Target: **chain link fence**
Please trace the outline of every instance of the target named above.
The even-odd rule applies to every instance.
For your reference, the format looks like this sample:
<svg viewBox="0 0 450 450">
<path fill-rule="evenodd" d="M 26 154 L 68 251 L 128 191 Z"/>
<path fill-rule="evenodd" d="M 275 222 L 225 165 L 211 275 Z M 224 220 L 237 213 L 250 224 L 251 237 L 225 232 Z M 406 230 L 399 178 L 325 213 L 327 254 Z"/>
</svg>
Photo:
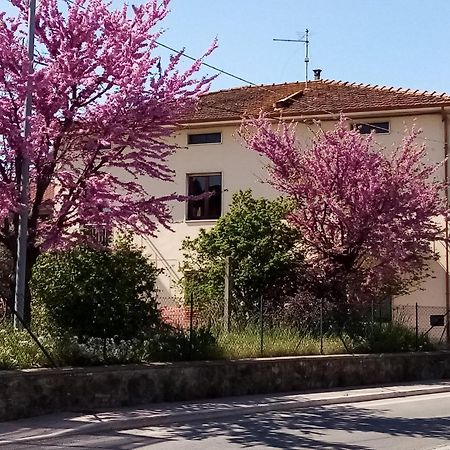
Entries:
<svg viewBox="0 0 450 450">
<path fill-rule="evenodd" d="M 398 305 L 393 308 L 393 320 L 405 324 L 408 328 L 413 329 L 418 336 L 422 335 L 427 337 L 431 343 L 441 347 L 445 347 L 449 337 L 449 315 L 447 314 L 445 306 L 427 306 L 415 304 L 416 305 Z"/>
<path fill-rule="evenodd" d="M 392 307 L 390 302 L 375 303 L 342 308 L 324 302 L 313 302 L 307 305 L 299 301 L 300 306 L 295 307 L 295 302 L 275 309 L 261 297 L 253 309 L 237 314 L 231 307 L 227 318 L 222 311 L 216 311 L 214 317 L 202 310 L 193 296 L 187 300 L 172 298 L 159 303 L 163 320 L 171 325 L 184 330 L 191 336 L 195 336 L 199 329 L 206 329 L 212 333 L 217 343 L 218 357 L 233 359 L 253 357 L 264 357 L 323 354 L 378 352 L 417 351 L 448 348 L 448 316 L 444 306 L 401 305 Z"/>
</svg>

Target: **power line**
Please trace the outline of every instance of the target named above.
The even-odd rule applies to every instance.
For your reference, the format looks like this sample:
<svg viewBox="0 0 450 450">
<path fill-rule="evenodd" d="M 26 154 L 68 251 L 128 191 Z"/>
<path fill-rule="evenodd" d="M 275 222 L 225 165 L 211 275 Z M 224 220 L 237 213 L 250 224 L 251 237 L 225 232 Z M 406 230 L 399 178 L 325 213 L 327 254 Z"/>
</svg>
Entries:
<svg viewBox="0 0 450 450">
<path fill-rule="evenodd" d="M 202 65 L 223 74 L 252 86 L 258 87 L 263 90 L 272 94 L 279 95 L 279 93 L 263 85 L 258 84 L 215 66 L 202 62 Z M 156 41 L 156 44 L 162 47 L 170 50 L 176 53 L 181 53 L 183 57 L 196 62 L 199 59 L 185 53 L 185 50 L 181 51 Z M 368 126 L 375 130 L 385 131 L 385 129 L 370 123 L 358 121 L 358 124 Z M 429 142 L 433 142 L 445 145 L 444 141 L 419 136 L 416 138 Z M 324 109 L 323 108 L 322 112 L 335 118 L 340 112 L 334 112 Z M 313 108 L 303 104 L 302 107 L 307 109 L 307 111 L 314 112 Z M 294 103 L 301 103 L 300 101 L 294 98 L 289 99 Z M 404 136 L 403 132 L 393 131 L 391 132 L 403 136 Z M 242 111 L 232 111 L 239 113 L 240 117 L 242 115 Z M 208 104 L 208 107 L 218 109 L 218 108 Z M 351 118 L 352 122 L 357 122 L 352 119 Z"/>
<path fill-rule="evenodd" d="M 215 71 L 252 86 L 259 87 L 267 92 L 278 95 L 276 91 L 271 90 L 265 86 L 256 83 L 218 67 L 202 61 L 202 65 Z M 172 47 L 155 40 L 157 45 L 181 55 L 186 58 L 192 61 L 198 61 L 199 59 L 187 54 L 184 49 L 180 51 Z M 309 30 L 307 30 L 301 40 L 294 40 L 306 43 L 306 49 L 305 63 L 309 62 L 308 46 L 309 42 L 308 34 Z M 368 126 L 375 130 L 385 131 L 384 129 L 373 124 L 362 122 L 358 122 L 359 124 Z M 418 136 L 418 138 L 429 142 L 433 142 L 441 144 L 445 144 L 444 141 L 437 140 Z M 339 113 L 323 110 L 324 113 L 334 117 Z M 70 5 L 74 4 L 73 0 L 63 0 Z M 242 115 L 242 111 L 229 110 L 229 111 L 238 113 L 240 117 Z M 296 98 L 290 100 L 294 103 L 300 103 Z M 219 109 L 219 107 L 215 107 L 209 104 L 208 108 Z M 394 131 L 394 133 L 404 136 L 403 133 Z M 306 105 L 302 105 L 307 107 L 310 111 L 314 110 Z"/>
<path fill-rule="evenodd" d="M 202 62 L 202 65 L 223 74 L 253 86 L 259 86 L 258 84 L 245 79 L 230 72 L 224 70 L 217 67 L 204 62 Z M 186 54 L 183 50 L 178 50 L 157 41 L 154 41 L 157 45 L 167 49 L 183 56 L 188 59 L 194 61 L 198 61 L 199 59 Z"/>
<path fill-rule="evenodd" d="M 252 86 L 261 88 L 263 90 L 272 94 L 279 95 L 276 91 L 272 90 L 266 86 L 256 83 L 221 68 L 202 61 L 202 65 L 227 76 Z M 158 41 L 154 41 L 157 45 L 171 51 L 181 55 L 185 58 L 195 62 L 201 58 L 196 58 L 186 53 L 184 49 L 180 50 L 174 48 Z M 375 130 L 385 131 L 383 128 L 366 122 L 358 122 L 359 124 L 368 126 Z M 445 144 L 444 141 L 428 138 L 418 136 L 419 139 L 429 142 L 433 142 L 441 144 Z M 328 115 L 332 116 L 333 118 L 340 113 L 329 111 L 324 109 L 323 112 Z M 236 113 L 240 116 L 242 115 L 242 111 L 236 111 L 231 109 L 227 111 Z M 313 109 L 307 105 L 301 105 L 307 108 L 307 111 L 313 112 Z M 208 105 L 209 108 L 220 110 L 221 108 L 216 106 Z M 73 0 L 63 0 L 69 5 L 73 5 Z M 300 103 L 297 99 L 293 98 L 290 100 L 294 103 Z M 404 133 L 393 131 L 393 133 L 404 136 Z M 307 36 L 305 40 L 309 40 Z M 223 108 L 221 109 L 225 110 L 227 109 Z"/>
</svg>

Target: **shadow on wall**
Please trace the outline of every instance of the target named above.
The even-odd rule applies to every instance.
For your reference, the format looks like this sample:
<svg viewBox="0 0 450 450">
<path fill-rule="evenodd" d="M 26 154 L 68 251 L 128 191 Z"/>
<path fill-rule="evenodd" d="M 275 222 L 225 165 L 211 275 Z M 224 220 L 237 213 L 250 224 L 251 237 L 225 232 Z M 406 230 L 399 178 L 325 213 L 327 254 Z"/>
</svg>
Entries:
<svg viewBox="0 0 450 450">
<path fill-rule="evenodd" d="M 394 299 L 394 306 L 398 306 L 407 304 L 410 305 L 417 303 L 422 306 L 439 306 L 446 307 L 445 288 L 445 280 L 446 276 L 445 267 L 437 261 L 432 261 L 430 265 L 431 272 L 431 276 L 427 277 L 420 285 L 420 289 L 414 291 L 407 295 L 398 297 Z"/>
</svg>

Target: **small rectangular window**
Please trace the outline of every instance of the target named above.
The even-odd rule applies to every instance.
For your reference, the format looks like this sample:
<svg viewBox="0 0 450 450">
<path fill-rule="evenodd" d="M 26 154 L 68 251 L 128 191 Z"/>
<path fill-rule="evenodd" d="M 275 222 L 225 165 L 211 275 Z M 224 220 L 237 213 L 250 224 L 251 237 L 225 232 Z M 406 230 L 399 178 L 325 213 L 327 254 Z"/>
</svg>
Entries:
<svg viewBox="0 0 450 450">
<path fill-rule="evenodd" d="M 362 134 L 369 134 L 373 131 L 378 134 L 388 134 L 390 131 L 390 126 L 389 122 L 372 122 L 370 123 L 356 123 L 355 128 Z"/>
<path fill-rule="evenodd" d="M 221 216 L 222 206 L 222 178 L 221 174 L 203 174 L 201 175 L 188 175 L 188 196 L 199 196 L 205 193 L 211 193 L 213 194 L 205 198 L 188 200 L 187 211 L 187 220 L 212 220 L 217 219 Z"/>
<path fill-rule="evenodd" d="M 190 134 L 188 134 L 188 145 L 203 144 L 217 143 L 221 143 L 222 141 L 222 133 L 220 132 L 216 132 L 212 133 Z"/>
</svg>

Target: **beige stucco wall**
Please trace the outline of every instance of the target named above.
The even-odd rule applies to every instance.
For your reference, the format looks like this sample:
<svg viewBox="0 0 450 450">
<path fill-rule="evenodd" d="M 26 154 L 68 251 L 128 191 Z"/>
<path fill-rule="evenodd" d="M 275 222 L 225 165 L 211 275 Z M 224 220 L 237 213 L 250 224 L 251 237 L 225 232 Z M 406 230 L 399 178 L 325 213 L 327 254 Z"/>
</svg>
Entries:
<svg viewBox="0 0 450 450">
<path fill-rule="evenodd" d="M 237 135 L 237 125 L 219 125 L 206 128 L 202 127 L 186 129 L 177 133 L 174 140 L 181 148 L 170 158 L 169 165 L 175 172 L 174 183 L 165 183 L 149 180 L 146 187 L 150 195 L 163 195 L 175 192 L 181 194 L 187 194 L 187 174 L 195 174 L 221 172 L 223 187 L 222 197 L 223 213 L 227 211 L 233 193 L 241 189 L 252 189 L 254 195 L 273 198 L 278 195 L 266 182 L 265 160 L 257 153 L 244 148 L 242 141 Z M 186 221 L 186 204 L 174 202 L 172 206 L 173 219 L 172 230 L 160 229 L 156 238 L 139 238 L 139 242 L 147 249 L 158 266 L 164 269 L 165 273 L 159 279 L 160 297 L 179 296 L 180 292 L 176 287 L 182 255 L 180 249 L 183 238 L 197 236 L 200 228 L 211 228 L 215 221 Z M 444 133 L 442 119 L 439 113 L 414 116 L 382 117 L 372 118 L 361 116 L 356 121 L 378 122 L 388 120 L 390 124 L 390 134 L 375 134 L 377 144 L 389 151 L 400 143 L 406 130 L 414 126 L 422 129 L 423 133 L 419 141 L 427 145 L 428 162 L 435 163 L 443 160 L 443 147 Z M 417 302 L 430 305 L 445 305 L 445 259 L 443 255 L 438 263 L 433 263 L 431 267 L 435 278 L 429 278 L 423 283 L 422 288 L 411 295 L 395 300 L 403 304 L 411 304 Z M 222 144 L 187 145 L 187 134 L 199 132 L 218 132 L 222 132 Z M 314 131 L 317 127 L 298 123 L 297 134 L 300 142 L 306 145 L 311 139 Z M 331 128 L 335 122 L 329 120 L 320 122 L 324 129 Z M 443 169 L 439 175 L 443 177 Z"/>
</svg>

